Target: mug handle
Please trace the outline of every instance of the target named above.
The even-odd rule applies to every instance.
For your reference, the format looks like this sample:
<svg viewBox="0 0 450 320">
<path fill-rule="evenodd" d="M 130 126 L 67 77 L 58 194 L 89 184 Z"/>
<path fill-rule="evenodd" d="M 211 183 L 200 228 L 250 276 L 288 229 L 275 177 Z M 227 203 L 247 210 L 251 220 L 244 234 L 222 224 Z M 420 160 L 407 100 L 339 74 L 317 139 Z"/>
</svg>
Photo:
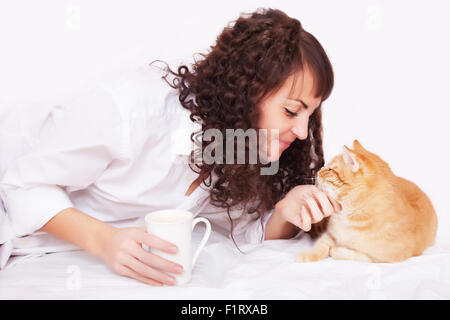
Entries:
<svg viewBox="0 0 450 320">
<path fill-rule="evenodd" d="M 192 231 L 197 223 L 201 222 L 205 223 L 206 227 L 206 230 L 204 235 L 198 247 L 193 256 L 192 263 L 192 268 L 193 268 L 195 264 L 200 252 L 203 248 L 207 241 L 210 235 L 211 231 L 211 227 L 210 223 L 207 219 L 199 217 L 192 220 Z"/>
</svg>

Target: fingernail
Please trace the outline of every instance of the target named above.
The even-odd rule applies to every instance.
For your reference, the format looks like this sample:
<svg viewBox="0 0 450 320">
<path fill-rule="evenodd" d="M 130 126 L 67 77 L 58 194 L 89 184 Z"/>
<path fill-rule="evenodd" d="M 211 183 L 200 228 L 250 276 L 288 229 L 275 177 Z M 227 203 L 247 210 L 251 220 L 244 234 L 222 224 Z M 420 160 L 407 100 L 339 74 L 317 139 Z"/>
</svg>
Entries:
<svg viewBox="0 0 450 320">
<path fill-rule="evenodd" d="M 170 277 L 169 276 L 166 280 L 168 284 L 173 285 L 175 284 L 176 280 L 175 278 Z"/>
<path fill-rule="evenodd" d="M 177 266 L 174 268 L 176 273 L 182 273 L 183 271 L 183 267 L 181 266 Z"/>
<path fill-rule="evenodd" d="M 169 249 L 170 252 L 175 253 L 179 250 L 178 249 L 176 246 L 171 246 Z"/>
</svg>

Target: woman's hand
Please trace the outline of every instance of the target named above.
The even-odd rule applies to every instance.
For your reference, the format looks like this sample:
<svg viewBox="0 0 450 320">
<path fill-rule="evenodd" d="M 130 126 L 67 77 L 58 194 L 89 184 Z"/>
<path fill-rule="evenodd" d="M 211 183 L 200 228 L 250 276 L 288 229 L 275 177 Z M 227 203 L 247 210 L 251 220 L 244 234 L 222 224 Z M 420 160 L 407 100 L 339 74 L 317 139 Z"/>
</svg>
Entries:
<svg viewBox="0 0 450 320">
<path fill-rule="evenodd" d="M 164 284 L 173 285 L 176 279 L 163 271 L 178 274 L 183 272 L 182 266 L 153 254 L 142 248 L 142 244 L 168 253 L 176 253 L 178 249 L 176 246 L 162 239 L 147 233 L 144 228 L 132 227 L 130 228 L 111 228 L 108 236 L 104 238 L 103 248 L 101 257 L 112 270 L 121 275 L 133 278 L 150 285 L 159 286 Z"/>
<path fill-rule="evenodd" d="M 275 210 L 274 214 L 281 216 L 283 220 L 287 221 L 305 231 L 311 230 L 311 225 L 318 222 L 327 217 L 342 210 L 342 206 L 335 200 L 330 197 L 323 191 L 313 185 L 301 185 L 295 187 L 288 192 L 285 197 L 276 204 Z"/>
</svg>

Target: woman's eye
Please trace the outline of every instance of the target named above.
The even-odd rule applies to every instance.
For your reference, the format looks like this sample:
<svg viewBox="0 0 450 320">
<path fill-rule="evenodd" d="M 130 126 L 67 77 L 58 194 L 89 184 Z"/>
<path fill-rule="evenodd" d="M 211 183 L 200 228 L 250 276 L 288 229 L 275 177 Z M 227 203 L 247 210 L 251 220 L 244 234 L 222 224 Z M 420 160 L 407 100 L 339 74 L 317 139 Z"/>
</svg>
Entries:
<svg viewBox="0 0 450 320">
<path fill-rule="evenodd" d="M 292 117 L 296 117 L 298 114 L 295 112 L 290 111 L 289 109 L 285 107 L 284 109 L 288 116 Z"/>
</svg>

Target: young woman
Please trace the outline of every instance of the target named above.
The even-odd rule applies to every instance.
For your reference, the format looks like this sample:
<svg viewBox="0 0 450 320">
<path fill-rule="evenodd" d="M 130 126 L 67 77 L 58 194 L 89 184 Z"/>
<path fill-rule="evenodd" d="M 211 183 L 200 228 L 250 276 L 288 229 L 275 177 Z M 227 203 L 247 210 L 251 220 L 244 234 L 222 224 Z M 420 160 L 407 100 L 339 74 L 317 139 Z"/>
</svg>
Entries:
<svg viewBox="0 0 450 320">
<path fill-rule="evenodd" d="M 301 229 L 309 232 L 311 225 L 340 210 L 338 203 L 313 185 L 315 173 L 324 163 L 322 147 L 321 106 L 330 94 L 333 84 L 332 67 L 321 45 L 312 35 L 303 29 L 299 21 L 278 10 L 267 9 L 241 16 L 221 33 L 211 51 L 189 68 L 183 65 L 176 72 L 167 68 L 164 72 L 153 65 L 103 82 L 71 103 L 42 110 L 12 110 L 1 115 L 0 194 L 4 208 L 0 224 L 0 264 L 12 254 L 26 252 L 32 244 L 55 251 L 55 239 L 84 249 L 101 259 L 116 272 L 151 285 L 173 284 L 174 279 L 165 272 L 182 273 L 182 267 L 142 249 L 142 244 L 174 254 L 178 249 L 170 243 L 146 233 L 135 221 L 149 212 L 166 208 L 183 208 L 210 219 L 215 227 L 230 230 L 232 238 L 242 243 L 291 238 Z M 194 161 L 194 141 L 203 139 L 200 151 L 204 153 L 211 143 L 197 133 L 216 129 L 225 135 L 227 129 L 263 129 L 278 135 L 268 134 L 256 142 L 265 161 L 226 164 L 225 157 L 214 162 Z M 276 163 L 278 168 L 270 174 L 261 174 L 261 170 Z M 249 151 L 251 146 L 247 143 L 244 149 Z M 214 151 L 215 160 L 220 153 Z"/>
</svg>

